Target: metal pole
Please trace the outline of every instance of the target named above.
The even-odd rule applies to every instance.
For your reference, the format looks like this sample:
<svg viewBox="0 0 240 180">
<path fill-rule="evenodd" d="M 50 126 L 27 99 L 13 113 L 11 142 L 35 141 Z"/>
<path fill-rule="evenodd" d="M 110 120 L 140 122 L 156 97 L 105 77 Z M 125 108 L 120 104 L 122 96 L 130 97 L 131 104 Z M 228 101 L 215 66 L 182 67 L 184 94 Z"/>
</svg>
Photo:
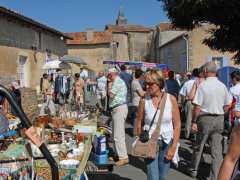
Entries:
<svg viewBox="0 0 240 180">
<path fill-rule="evenodd" d="M 28 129 L 33 126 L 29 120 L 26 115 L 21 108 L 17 104 L 15 99 L 11 94 L 4 86 L 0 85 L 0 95 L 6 98 L 11 106 L 13 108 L 19 118 L 20 118 L 22 126 Z M 53 180 L 59 180 L 59 177 L 58 166 L 55 160 L 52 156 L 44 143 L 39 147 L 39 148 L 43 155 L 46 159 L 50 166 L 51 167 L 52 177 Z"/>
</svg>

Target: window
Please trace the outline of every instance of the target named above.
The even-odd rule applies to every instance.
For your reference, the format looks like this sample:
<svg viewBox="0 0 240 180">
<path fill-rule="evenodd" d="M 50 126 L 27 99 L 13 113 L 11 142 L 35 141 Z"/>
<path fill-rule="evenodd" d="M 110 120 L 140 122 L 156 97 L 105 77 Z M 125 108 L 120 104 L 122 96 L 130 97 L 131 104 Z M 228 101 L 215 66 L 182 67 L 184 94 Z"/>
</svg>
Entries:
<svg viewBox="0 0 240 180">
<path fill-rule="evenodd" d="M 212 61 L 215 62 L 218 67 L 219 68 L 223 67 L 223 57 L 212 57 Z"/>
</svg>

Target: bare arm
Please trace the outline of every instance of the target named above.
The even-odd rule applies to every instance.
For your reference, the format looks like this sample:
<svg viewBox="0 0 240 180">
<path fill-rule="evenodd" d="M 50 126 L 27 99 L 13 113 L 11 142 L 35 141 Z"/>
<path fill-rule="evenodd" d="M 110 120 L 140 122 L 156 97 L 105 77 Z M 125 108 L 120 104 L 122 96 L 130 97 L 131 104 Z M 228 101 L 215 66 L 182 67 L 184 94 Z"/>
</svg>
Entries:
<svg viewBox="0 0 240 180">
<path fill-rule="evenodd" d="M 196 122 L 199 115 L 201 111 L 200 106 L 196 105 L 194 107 L 193 113 L 192 126 L 192 130 L 196 132 L 198 130 L 197 127 L 197 123 Z"/>
<path fill-rule="evenodd" d="M 236 163 L 240 156 L 240 127 L 236 128 L 238 129 L 234 129 L 231 135 L 231 138 L 227 155 L 225 157 L 219 172 L 218 180 L 230 180 L 232 174 L 234 169 L 234 167 Z"/>
<path fill-rule="evenodd" d="M 181 126 L 180 114 L 177 102 L 175 97 L 173 96 L 171 96 L 172 108 L 173 125 L 174 131 L 173 136 L 173 140 L 171 145 L 165 157 L 166 157 L 167 160 L 172 160 L 173 156 L 174 156 L 177 146 L 177 145 L 179 142 Z"/>
<path fill-rule="evenodd" d="M 136 91 L 137 93 L 140 97 L 144 97 L 145 93 L 146 92 L 142 90 L 138 90 Z"/>
<path fill-rule="evenodd" d="M 145 110 L 145 104 L 144 99 L 141 99 L 139 103 L 138 110 L 137 109 L 137 114 L 135 126 L 137 127 L 135 127 L 136 131 L 136 136 L 139 136 L 141 132 L 144 119 L 145 113 L 144 114 Z"/>
</svg>

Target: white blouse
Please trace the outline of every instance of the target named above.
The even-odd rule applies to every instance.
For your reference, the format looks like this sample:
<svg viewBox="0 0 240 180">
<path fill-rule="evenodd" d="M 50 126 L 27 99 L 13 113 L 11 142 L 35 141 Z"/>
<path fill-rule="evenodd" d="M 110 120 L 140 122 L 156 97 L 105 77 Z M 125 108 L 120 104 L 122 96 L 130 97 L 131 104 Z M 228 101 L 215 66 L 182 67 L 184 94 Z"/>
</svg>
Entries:
<svg viewBox="0 0 240 180">
<path fill-rule="evenodd" d="M 167 96 L 164 110 L 163 117 L 161 123 L 161 127 L 160 132 L 159 139 L 162 139 L 166 144 L 170 143 L 170 142 L 173 137 L 173 132 L 172 113 L 172 105 L 171 101 L 170 96 L 168 93 Z M 150 125 L 154 115 L 157 109 L 154 106 L 151 98 L 150 96 L 145 98 L 145 117 L 144 121 L 145 125 L 144 126 L 144 130 L 149 130 Z M 155 117 L 154 122 L 149 132 L 149 133 L 150 138 L 152 134 L 156 128 L 157 123 L 159 119 L 160 110 L 159 109 Z"/>
</svg>

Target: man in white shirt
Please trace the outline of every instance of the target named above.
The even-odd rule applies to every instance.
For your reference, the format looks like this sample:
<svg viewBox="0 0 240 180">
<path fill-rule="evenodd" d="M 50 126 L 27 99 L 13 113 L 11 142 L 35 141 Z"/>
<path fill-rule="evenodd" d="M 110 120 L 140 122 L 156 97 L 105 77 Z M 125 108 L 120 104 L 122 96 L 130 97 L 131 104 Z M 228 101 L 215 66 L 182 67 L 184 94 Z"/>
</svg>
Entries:
<svg viewBox="0 0 240 180">
<path fill-rule="evenodd" d="M 230 88 L 230 92 L 233 97 L 233 104 L 234 104 L 232 108 L 231 109 L 231 115 L 233 115 L 229 117 L 232 117 L 231 122 L 232 124 L 234 121 L 234 125 L 236 128 L 239 124 L 240 120 L 240 71 L 235 71 L 230 74 L 233 86 Z"/>
<path fill-rule="evenodd" d="M 197 172 L 200 161 L 205 143 L 209 137 L 209 142 L 211 146 L 211 153 L 212 161 L 210 173 L 210 180 L 217 180 L 218 172 L 220 168 L 222 161 L 222 133 L 224 129 L 224 114 L 228 109 L 232 101 L 232 97 L 228 91 L 225 85 L 217 79 L 216 75 L 217 71 L 217 65 L 213 62 L 208 62 L 204 68 L 204 74 L 207 79 L 200 84 L 193 101 L 194 106 L 195 105 L 194 109 L 192 129 L 197 131 L 197 138 L 196 143 L 194 149 L 192 162 L 191 169 L 191 176 L 197 176 Z"/>
<path fill-rule="evenodd" d="M 192 75 L 191 79 L 184 83 L 181 89 L 180 90 L 179 95 L 180 93 L 184 108 L 186 122 L 185 120 L 185 138 L 189 139 L 191 131 L 192 115 L 193 110 L 192 99 L 190 97 L 190 93 L 196 78 L 198 77 L 198 69 L 196 68 L 192 70 Z"/>
<path fill-rule="evenodd" d="M 97 80 L 97 90 L 96 88 L 97 99 L 99 107 L 102 111 L 106 111 L 106 91 L 107 83 L 107 79 L 104 74 L 104 72 L 99 72 L 99 74 Z"/>
</svg>

